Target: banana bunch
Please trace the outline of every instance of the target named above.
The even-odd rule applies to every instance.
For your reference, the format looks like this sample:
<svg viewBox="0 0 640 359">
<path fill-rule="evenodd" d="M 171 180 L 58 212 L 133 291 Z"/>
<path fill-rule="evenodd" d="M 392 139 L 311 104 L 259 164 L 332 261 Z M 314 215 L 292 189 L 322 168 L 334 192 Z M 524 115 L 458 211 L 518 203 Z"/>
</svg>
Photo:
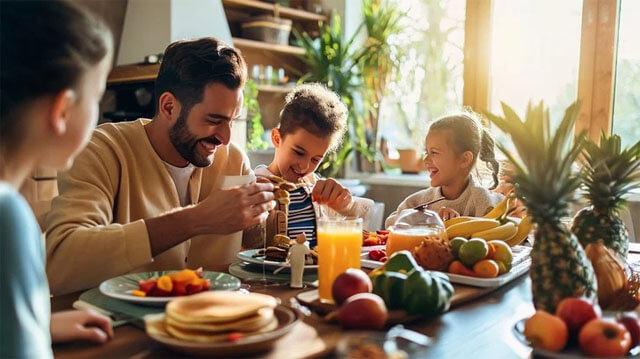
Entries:
<svg viewBox="0 0 640 359">
<path fill-rule="evenodd" d="M 481 238 L 488 241 L 493 240 L 502 240 L 511 246 L 517 245 L 523 242 L 527 237 L 532 228 L 532 224 L 531 217 L 526 216 L 518 222 L 515 220 L 507 217 L 507 213 L 512 209 L 511 203 L 515 201 L 514 197 L 508 196 L 493 209 L 483 217 L 460 216 L 445 221 L 445 227 L 449 240 L 455 237 L 476 238 Z"/>
</svg>

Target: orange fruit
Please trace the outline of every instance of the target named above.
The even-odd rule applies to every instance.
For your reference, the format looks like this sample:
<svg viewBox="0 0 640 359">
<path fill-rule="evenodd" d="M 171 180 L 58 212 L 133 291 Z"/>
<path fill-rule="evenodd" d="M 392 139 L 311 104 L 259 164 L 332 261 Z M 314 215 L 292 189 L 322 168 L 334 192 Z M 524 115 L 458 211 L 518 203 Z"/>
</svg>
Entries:
<svg viewBox="0 0 640 359">
<path fill-rule="evenodd" d="M 486 256 L 487 259 L 495 259 L 493 258 L 496 252 L 496 248 L 492 242 L 487 242 L 488 248 L 488 252 Z"/>
<path fill-rule="evenodd" d="M 493 247 L 494 251 L 492 255 L 487 257 L 488 259 L 492 259 L 503 263 L 506 268 L 506 271 L 509 271 L 511 269 L 513 260 L 513 254 L 511 248 L 508 244 L 503 241 L 499 240 L 494 240 L 487 243 Z"/>
<path fill-rule="evenodd" d="M 173 281 L 177 282 L 188 283 L 192 281 L 197 278 L 198 278 L 198 276 L 195 271 L 188 269 L 184 269 L 180 271 L 173 273 L 169 275 Z"/>
<path fill-rule="evenodd" d="M 146 295 L 147 294 L 143 291 L 139 290 L 134 290 L 130 293 L 134 296 L 141 297 L 145 297 Z"/>
<path fill-rule="evenodd" d="M 171 279 L 172 278 L 167 275 L 163 275 L 158 278 L 157 284 L 157 288 L 161 290 L 166 292 L 171 293 L 173 289 L 173 283 Z"/>
<path fill-rule="evenodd" d="M 476 276 L 486 278 L 493 278 L 499 275 L 499 267 L 497 262 L 493 260 L 489 259 L 484 259 L 479 261 L 473 266 L 473 270 Z"/>
<path fill-rule="evenodd" d="M 474 276 L 474 272 L 466 267 L 463 263 L 458 260 L 455 260 L 449 265 L 448 272 L 452 274 L 456 274 L 470 276 Z"/>
<path fill-rule="evenodd" d="M 560 318 L 547 312 L 540 310 L 538 310 L 533 316 L 526 320 L 524 331 L 525 337 L 531 342 L 534 347 L 556 352 L 561 350 L 566 346 L 569 336 L 569 332 L 566 323 Z"/>
</svg>

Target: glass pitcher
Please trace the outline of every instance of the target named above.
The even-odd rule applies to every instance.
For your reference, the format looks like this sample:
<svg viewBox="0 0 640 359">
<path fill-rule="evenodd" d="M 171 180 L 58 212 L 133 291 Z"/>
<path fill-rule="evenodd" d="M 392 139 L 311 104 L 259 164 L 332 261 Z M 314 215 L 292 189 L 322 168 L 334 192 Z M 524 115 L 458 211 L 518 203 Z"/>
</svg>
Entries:
<svg viewBox="0 0 640 359">
<path fill-rule="evenodd" d="M 418 246 L 426 239 L 439 239 L 448 240 L 444 224 L 440 218 L 435 212 L 425 209 L 406 209 L 401 211 L 395 222 L 389 229 L 389 235 L 387 240 L 386 249 L 387 257 L 389 257 L 394 253 L 401 250 L 407 250 L 411 251 Z"/>
</svg>

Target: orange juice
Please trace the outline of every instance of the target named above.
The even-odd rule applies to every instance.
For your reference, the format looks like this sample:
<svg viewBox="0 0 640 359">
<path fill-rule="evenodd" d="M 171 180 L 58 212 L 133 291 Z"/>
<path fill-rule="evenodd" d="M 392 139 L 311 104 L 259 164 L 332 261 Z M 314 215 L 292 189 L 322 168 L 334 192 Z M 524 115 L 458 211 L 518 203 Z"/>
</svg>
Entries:
<svg viewBox="0 0 640 359">
<path fill-rule="evenodd" d="M 332 220 L 318 219 L 317 239 L 318 245 L 318 262 L 319 294 L 322 302 L 333 303 L 332 292 L 332 285 L 335 278 L 349 268 L 360 268 L 360 257 L 362 245 L 362 219 L 352 219 Z"/>
<path fill-rule="evenodd" d="M 434 237 L 441 238 L 446 238 L 445 232 L 437 228 L 422 227 L 418 227 L 403 229 L 396 229 L 392 227 L 387 238 L 386 250 L 387 258 L 397 251 L 406 250 L 412 251 L 415 247 L 420 245 L 423 240 Z"/>
</svg>

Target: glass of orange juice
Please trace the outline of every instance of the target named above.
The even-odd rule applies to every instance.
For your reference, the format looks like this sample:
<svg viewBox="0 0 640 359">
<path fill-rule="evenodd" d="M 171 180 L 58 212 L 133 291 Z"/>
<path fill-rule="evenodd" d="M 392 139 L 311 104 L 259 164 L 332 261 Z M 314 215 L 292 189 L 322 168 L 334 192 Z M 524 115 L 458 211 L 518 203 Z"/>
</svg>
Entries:
<svg viewBox="0 0 640 359">
<path fill-rule="evenodd" d="M 341 218 L 320 218 L 317 223 L 318 261 L 319 293 L 321 302 L 333 303 L 332 293 L 332 285 L 335 278 L 349 268 L 360 268 L 360 257 L 362 245 L 362 218 L 347 219 Z"/>
<path fill-rule="evenodd" d="M 390 227 L 386 248 L 387 258 L 397 251 L 406 250 L 411 251 L 425 240 L 437 238 L 442 239 L 447 239 L 446 231 L 443 223 L 440 218 L 435 212 L 428 210 L 421 210 L 409 209 L 401 212 L 394 225 Z"/>
</svg>

